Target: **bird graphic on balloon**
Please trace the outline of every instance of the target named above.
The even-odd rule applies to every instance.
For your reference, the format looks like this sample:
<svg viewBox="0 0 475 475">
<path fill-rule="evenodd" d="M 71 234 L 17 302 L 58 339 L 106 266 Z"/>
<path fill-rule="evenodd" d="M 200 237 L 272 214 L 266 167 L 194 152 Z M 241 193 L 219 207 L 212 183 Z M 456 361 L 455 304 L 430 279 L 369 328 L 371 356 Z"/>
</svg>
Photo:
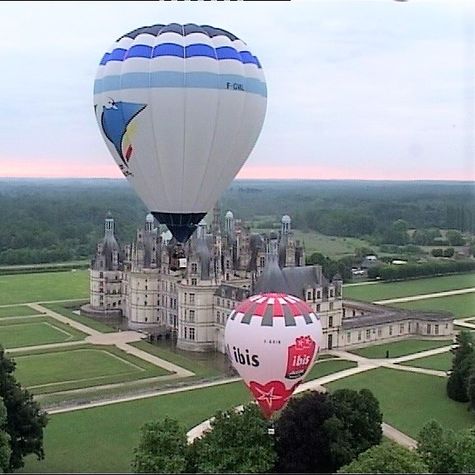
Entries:
<svg viewBox="0 0 475 475">
<path fill-rule="evenodd" d="M 120 101 L 116 102 L 110 97 L 100 110 L 100 125 L 106 137 L 114 146 L 122 162 L 119 166 L 125 176 L 132 175 L 132 173 L 129 169 L 129 161 L 132 156 L 133 151 L 132 140 L 135 130 L 133 121 L 141 111 L 143 111 L 147 105 Z M 97 114 L 97 104 L 95 107 Z"/>
</svg>

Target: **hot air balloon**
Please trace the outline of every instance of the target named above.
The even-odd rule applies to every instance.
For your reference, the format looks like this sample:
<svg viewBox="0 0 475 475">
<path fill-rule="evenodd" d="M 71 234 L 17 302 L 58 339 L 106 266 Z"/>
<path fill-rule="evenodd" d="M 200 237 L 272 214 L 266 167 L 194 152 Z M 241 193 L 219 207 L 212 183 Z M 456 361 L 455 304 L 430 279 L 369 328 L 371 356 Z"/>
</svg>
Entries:
<svg viewBox="0 0 475 475">
<path fill-rule="evenodd" d="M 266 417 L 270 418 L 272 414 L 285 406 L 294 391 L 311 368 L 321 346 L 323 336 L 320 319 L 307 304 L 298 298 L 284 293 L 269 292 L 255 295 L 237 305 L 228 318 L 225 329 L 225 340 L 227 356 L 246 384 Z"/>
<path fill-rule="evenodd" d="M 172 23 L 167 25 L 160 24 L 138 28 L 120 37 L 102 57 L 94 85 L 94 105 L 96 117 L 101 133 L 110 152 L 121 170 L 147 207 L 160 223 L 166 224 L 178 242 L 186 242 L 202 219 L 236 176 L 251 152 L 261 131 L 266 110 L 267 94 L 265 79 L 260 62 L 244 42 L 228 31 L 210 26 Z"/>
</svg>

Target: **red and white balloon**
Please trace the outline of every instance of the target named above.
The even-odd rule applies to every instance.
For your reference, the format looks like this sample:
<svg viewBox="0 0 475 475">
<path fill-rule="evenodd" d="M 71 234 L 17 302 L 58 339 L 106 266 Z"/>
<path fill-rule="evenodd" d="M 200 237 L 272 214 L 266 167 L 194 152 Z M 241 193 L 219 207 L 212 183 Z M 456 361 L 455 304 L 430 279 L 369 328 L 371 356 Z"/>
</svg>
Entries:
<svg viewBox="0 0 475 475">
<path fill-rule="evenodd" d="M 237 305 L 228 318 L 225 329 L 225 342 L 228 357 L 252 393 L 265 416 L 270 417 L 272 413 L 281 409 L 285 406 L 295 389 L 302 381 L 310 369 L 320 349 L 323 336 L 320 319 L 306 303 L 297 297 L 282 293 L 265 293 L 253 296 Z"/>
</svg>

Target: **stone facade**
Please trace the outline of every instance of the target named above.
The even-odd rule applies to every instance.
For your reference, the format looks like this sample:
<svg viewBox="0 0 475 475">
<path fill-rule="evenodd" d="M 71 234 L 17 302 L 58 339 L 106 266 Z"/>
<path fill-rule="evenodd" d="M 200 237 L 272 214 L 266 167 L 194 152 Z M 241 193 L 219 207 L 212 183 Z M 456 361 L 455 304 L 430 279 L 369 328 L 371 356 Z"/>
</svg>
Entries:
<svg viewBox="0 0 475 475">
<path fill-rule="evenodd" d="M 155 337 L 173 335 L 179 348 L 191 351 L 224 351 L 224 329 L 226 321 L 236 303 L 255 293 L 265 291 L 283 291 L 305 300 L 321 318 L 324 335 L 322 349 L 343 348 L 412 335 L 435 336 L 451 335 L 453 330 L 452 315 L 403 311 L 398 309 L 343 300 L 341 278 L 337 275 L 330 280 L 323 275 L 321 265 L 305 266 L 305 249 L 294 237 L 289 216 L 283 216 L 280 231 L 262 235 L 252 233 L 248 225 L 235 218 L 232 212 L 228 211 L 221 226 L 219 209 L 215 208 L 211 225 L 201 222 L 191 239 L 182 247 L 176 245 L 169 232 L 160 233 L 151 214 L 147 215 L 144 228 L 138 229 L 135 241 L 121 250 L 114 235 L 114 221 L 109 215 L 106 219 L 104 239 L 97 245 L 96 255 L 92 258 L 90 274 L 90 304 L 83 307 L 82 312 L 96 315 L 120 315 L 127 320 L 128 328 L 146 332 Z"/>
</svg>

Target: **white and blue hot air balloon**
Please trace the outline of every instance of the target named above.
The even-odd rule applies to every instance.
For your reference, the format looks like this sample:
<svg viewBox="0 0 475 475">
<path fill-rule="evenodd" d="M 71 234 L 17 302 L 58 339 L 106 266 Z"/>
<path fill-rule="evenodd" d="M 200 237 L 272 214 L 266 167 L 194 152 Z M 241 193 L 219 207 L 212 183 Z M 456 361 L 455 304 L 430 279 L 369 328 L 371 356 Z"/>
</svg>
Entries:
<svg viewBox="0 0 475 475">
<path fill-rule="evenodd" d="M 167 25 L 156 25 L 139 28 L 119 38 L 105 54 L 100 62 L 94 86 L 94 104 L 97 120 L 103 137 L 114 159 L 141 199 L 159 222 L 167 225 L 178 242 L 186 242 L 202 219 L 222 194 L 242 167 L 255 145 L 264 121 L 267 101 L 266 83 L 260 62 L 244 42 L 228 31 L 204 25 L 174 23 Z"/>
</svg>

